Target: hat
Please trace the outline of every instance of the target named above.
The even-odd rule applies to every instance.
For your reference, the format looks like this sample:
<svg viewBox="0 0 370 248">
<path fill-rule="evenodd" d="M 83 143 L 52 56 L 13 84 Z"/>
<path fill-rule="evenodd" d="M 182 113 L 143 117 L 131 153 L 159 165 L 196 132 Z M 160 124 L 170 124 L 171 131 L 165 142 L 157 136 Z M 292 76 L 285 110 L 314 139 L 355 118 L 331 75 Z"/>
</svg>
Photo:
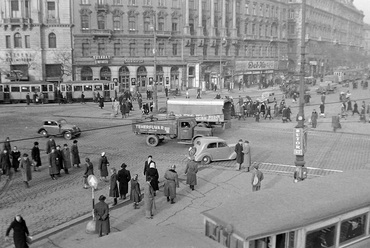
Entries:
<svg viewBox="0 0 370 248">
<path fill-rule="evenodd" d="M 102 151 L 101 156 L 105 156 L 105 152 L 103 152 Z"/>
<path fill-rule="evenodd" d="M 244 140 L 240 139 L 239 138 L 239 142 L 242 142 Z"/>
<path fill-rule="evenodd" d="M 250 141 L 246 140 L 244 142 L 249 144 L 249 142 Z"/>
<path fill-rule="evenodd" d="M 24 152 L 23 157 L 28 157 L 28 155 L 29 154 L 25 153 Z"/>
<path fill-rule="evenodd" d="M 62 146 L 66 147 L 69 145 L 65 144 Z"/>
<path fill-rule="evenodd" d="M 100 195 L 99 200 L 100 201 L 105 201 L 106 197 L 104 195 Z"/>
<path fill-rule="evenodd" d="M 39 145 L 39 143 L 38 142 L 34 142 L 34 145 Z"/>
<path fill-rule="evenodd" d="M 122 163 L 121 168 L 126 168 L 128 166 L 124 163 Z"/>
<path fill-rule="evenodd" d="M 171 168 L 172 169 L 176 169 L 176 165 L 172 165 Z"/>
<path fill-rule="evenodd" d="M 79 141 L 75 140 L 73 142 L 74 144 L 78 142 Z"/>
<path fill-rule="evenodd" d="M 254 164 L 253 166 L 252 164 L 253 168 L 259 169 L 259 165 L 258 164 Z"/>
</svg>

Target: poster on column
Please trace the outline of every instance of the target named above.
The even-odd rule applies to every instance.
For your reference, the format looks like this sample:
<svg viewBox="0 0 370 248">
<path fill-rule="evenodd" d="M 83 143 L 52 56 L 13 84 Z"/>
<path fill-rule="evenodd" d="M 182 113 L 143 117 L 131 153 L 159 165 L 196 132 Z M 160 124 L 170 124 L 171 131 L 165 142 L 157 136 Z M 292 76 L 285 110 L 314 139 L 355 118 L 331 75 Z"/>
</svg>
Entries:
<svg viewBox="0 0 370 248">
<path fill-rule="evenodd" d="M 195 66 L 195 85 L 193 86 L 198 88 L 199 86 L 199 80 L 200 82 L 199 76 L 200 66 L 201 65 L 197 64 Z"/>
</svg>

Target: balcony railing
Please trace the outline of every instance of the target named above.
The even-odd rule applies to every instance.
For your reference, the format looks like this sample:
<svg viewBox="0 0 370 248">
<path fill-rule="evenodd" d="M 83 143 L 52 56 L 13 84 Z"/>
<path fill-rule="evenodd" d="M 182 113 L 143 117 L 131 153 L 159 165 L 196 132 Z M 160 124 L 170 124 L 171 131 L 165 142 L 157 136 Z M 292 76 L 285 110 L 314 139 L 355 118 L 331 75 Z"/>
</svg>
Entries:
<svg viewBox="0 0 370 248">
<path fill-rule="evenodd" d="M 90 34 L 94 36 L 95 37 L 106 37 L 110 38 L 112 36 L 113 32 L 113 30 L 107 29 L 82 29 L 81 32 L 86 34 Z"/>
<path fill-rule="evenodd" d="M 108 12 L 109 10 L 109 5 L 107 4 L 102 4 L 96 3 L 95 6 L 95 10 L 98 11 L 103 11 Z"/>
<path fill-rule="evenodd" d="M 11 25 L 29 24 L 31 24 L 32 20 L 31 18 L 4 18 L 3 21 L 4 19 L 4 24 Z"/>
</svg>

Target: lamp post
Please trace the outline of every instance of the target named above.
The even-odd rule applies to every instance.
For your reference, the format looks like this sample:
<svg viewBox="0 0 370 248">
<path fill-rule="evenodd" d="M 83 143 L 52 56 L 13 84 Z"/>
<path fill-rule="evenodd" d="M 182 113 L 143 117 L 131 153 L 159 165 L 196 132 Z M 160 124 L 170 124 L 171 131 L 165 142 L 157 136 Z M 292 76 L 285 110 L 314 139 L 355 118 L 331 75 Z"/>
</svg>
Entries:
<svg viewBox="0 0 370 248">
<path fill-rule="evenodd" d="M 153 72 L 153 91 L 154 109 L 154 113 L 158 113 L 158 104 L 157 87 L 156 76 L 157 56 L 156 52 L 157 52 L 156 46 L 157 48 L 157 43 L 156 24 L 156 13 L 157 12 L 153 11 L 153 27 L 152 25 L 153 33 L 153 67 L 154 65 Z"/>
</svg>

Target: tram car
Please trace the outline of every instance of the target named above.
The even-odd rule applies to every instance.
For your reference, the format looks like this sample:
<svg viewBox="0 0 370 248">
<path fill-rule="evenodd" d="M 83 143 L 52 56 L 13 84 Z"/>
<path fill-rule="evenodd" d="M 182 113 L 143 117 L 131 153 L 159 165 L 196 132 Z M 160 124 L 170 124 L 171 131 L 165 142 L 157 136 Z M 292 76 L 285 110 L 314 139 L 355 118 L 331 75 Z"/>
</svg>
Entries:
<svg viewBox="0 0 370 248">
<path fill-rule="evenodd" d="M 104 98 L 105 101 L 111 101 L 112 98 L 116 98 L 118 93 L 118 88 L 115 83 L 110 81 L 104 80 L 92 80 L 88 81 L 76 81 L 62 82 L 60 85 L 60 90 L 63 95 L 67 100 L 69 102 L 75 101 L 79 101 L 83 92 L 86 101 L 96 101 L 99 96 Z"/>
</svg>

